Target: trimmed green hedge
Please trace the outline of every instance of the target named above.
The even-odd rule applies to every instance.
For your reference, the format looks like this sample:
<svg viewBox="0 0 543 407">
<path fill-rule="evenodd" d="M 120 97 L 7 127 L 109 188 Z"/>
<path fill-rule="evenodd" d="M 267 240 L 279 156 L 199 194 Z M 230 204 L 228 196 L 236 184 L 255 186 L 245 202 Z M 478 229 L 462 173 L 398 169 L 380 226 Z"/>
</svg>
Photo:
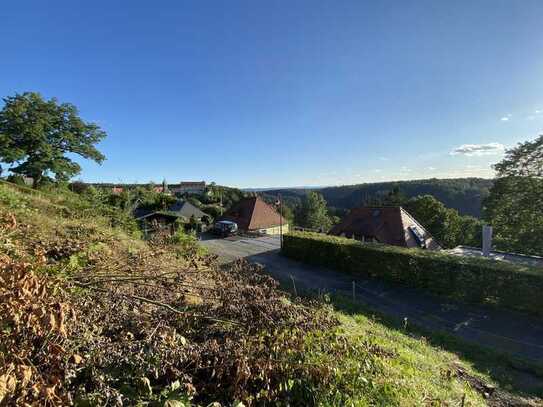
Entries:
<svg viewBox="0 0 543 407">
<path fill-rule="evenodd" d="M 543 316 L 543 270 L 484 259 L 449 255 L 438 252 L 404 248 L 379 244 L 363 244 L 357 240 L 306 232 L 293 232 L 284 236 L 283 253 L 288 257 L 311 264 L 318 265 L 366 277 L 378 278 L 422 289 L 437 295 L 444 296 L 463 302 L 488 304 Z"/>
</svg>

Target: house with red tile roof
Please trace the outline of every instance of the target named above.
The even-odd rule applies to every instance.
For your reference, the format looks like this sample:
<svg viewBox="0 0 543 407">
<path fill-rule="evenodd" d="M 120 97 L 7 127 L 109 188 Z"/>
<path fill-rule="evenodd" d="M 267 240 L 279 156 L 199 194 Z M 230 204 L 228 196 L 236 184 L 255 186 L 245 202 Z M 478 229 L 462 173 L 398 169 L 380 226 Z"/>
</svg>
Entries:
<svg viewBox="0 0 543 407">
<path fill-rule="evenodd" d="M 279 213 L 275 207 L 265 202 L 259 197 L 249 197 L 241 200 L 230 208 L 220 219 L 235 222 L 238 226 L 239 230 L 247 232 L 256 232 L 266 234 L 275 235 L 280 233 L 282 228 L 283 233 L 288 232 L 289 226 L 287 222 Z"/>
<path fill-rule="evenodd" d="M 361 207 L 352 209 L 342 222 L 334 226 L 328 234 L 356 239 L 365 242 L 374 242 L 410 248 L 421 248 L 431 250 L 440 250 L 441 248 L 438 243 L 424 227 L 420 224 L 404 208 L 399 207 Z"/>
</svg>

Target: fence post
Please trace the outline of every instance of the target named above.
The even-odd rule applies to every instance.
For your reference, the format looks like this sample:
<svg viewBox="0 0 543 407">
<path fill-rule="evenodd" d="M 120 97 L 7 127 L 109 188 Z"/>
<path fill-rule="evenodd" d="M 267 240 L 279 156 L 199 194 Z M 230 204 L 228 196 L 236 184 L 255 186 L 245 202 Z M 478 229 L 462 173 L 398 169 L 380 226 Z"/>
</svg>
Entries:
<svg viewBox="0 0 543 407">
<path fill-rule="evenodd" d="M 355 288 L 356 285 L 354 279 L 352 282 L 352 291 L 353 301 L 356 301 L 356 297 Z"/>
<path fill-rule="evenodd" d="M 292 279 L 293 287 L 294 295 L 297 296 L 297 292 L 295 283 L 294 279 L 292 275 L 290 275 L 291 281 Z"/>
</svg>

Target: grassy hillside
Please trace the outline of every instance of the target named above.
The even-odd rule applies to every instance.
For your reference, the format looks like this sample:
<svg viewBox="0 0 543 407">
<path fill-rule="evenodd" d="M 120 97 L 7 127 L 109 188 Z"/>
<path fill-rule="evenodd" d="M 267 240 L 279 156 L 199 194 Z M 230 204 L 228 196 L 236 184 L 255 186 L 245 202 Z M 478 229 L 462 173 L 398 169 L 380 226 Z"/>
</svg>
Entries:
<svg viewBox="0 0 543 407">
<path fill-rule="evenodd" d="M 322 188 L 318 189 L 323 195 L 329 206 L 344 209 L 349 209 L 358 206 L 371 199 L 383 197 L 396 186 L 409 198 L 427 194 L 432 195 L 448 207 L 456 209 L 463 215 L 469 215 L 477 217 L 481 216 L 481 202 L 487 195 L 493 181 L 479 178 L 460 178 L 458 179 L 436 179 L 374 183 Z M 280 193 L 288 200 L 294 202 L 299 201 L 300 197 L 307 193 L 307 189 L 266 190 L 265 194 L 274 196 Z"/>
<path fill-rule="evenodd" d="M 430 345 L 428 340 L 404 326 L 395 326 L 366 315 L 366 311 L 339 304 L 336 310 L 328 302 L 291 297 L 258 267 L 241 262 L 221 270 L 213 258 L 186 244 L 182 246 L 167 238 L 157 242 L 140 241 L 130 222 L 114 211 L 94 205 L 67 191 L 27 192 L 0 183 L 0 405 L 132 405 L 169 406 L 206 405 L 215 401 L 225 405 L 287 404 L 294 405 L 398 405 L 509 405 L 510 400 L 538 405 L 519 398 L 519 391 L 505 362 L 480 363 Z"/>
</svg>

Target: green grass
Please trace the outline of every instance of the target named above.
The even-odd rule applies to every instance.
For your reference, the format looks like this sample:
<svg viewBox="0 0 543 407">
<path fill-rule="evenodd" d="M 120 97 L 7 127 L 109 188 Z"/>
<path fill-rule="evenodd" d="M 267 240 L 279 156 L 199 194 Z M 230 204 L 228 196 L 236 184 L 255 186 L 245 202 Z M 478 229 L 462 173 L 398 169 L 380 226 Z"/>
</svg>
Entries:
<svg viewBox="0 0 543 407">
<path fill-rule="evenodd" d="M 353 352 L 347 357 L 340 360 L 320 360 L 321 363 L 329 363 L 333 365 L 336 372 L 332 386 L 333 391 L 327 392 L 319 401 L 319 405 L 348 405 L 359 406 L 380 405 L 384 406 L 425 405 L 460 405 L 463 398 L 471 406 L 486 406 L 483 398 L 465 382 L 455 377 L 452 373 L 458 365 L 470 370 L 467 365 L 460 361 L 455 355 L 433 347 L 423 340 L 414 339 L 403 333 L 391 329 L 361 314 L 351 316 L 338 312 L 338 317 L 341 323 L 341 331 L 348 344 L 369 349 L 374 356 L 369 363 L 367 358 L 361 358 L 359 353 Z"/>
<path fill-rule="evenodd" d="M 426 394 L 442 402 L 459 403 L 465 392 L 467 405 L 486 405 L 483 399 L 465 382 L 453 379 L 449 376 L 458 368 L 464 369 L 472 376 L 509 393 L 514 397 L 538 398 L 543 396 L 543 367 L 533 364 L 468 343 L 445 333 L 427 331 L 411 324 L 381 315 L 343 296 L 332 296 L 331 300 L 342 326 L 351 341 L 355 341 L 359 338 L 370 338 L 374 343 L 383 348 L 396 353 L 397 357 L 383 359 L 383 370 L 381 375 L 386 377 L 386 385 L 392 385 L 398 405 L 410 405 L 421 395 Z"/>
<path fill-rule="evenodd" d="M 461 369 L 471 376 L 505 393 L 514 400 L 529 400 L 534 406 L 541 405 L 543 396 L 543 366 L 500 353 L 465 341 L 443 332 L 432 332 L 398 319 L 384 315 L 343 295 L 318 295 L 329 302 L 341 324 L 340 331 L 350 345 L 366 342 L 394 355 L 376 353 L 377 358 L 374 362 L 380 368 L 364 377 L 372 386 L 365 386 L 356 375 L 360 373 L 358 355 L 342 360 L 325 360 L 321 362 L 333 364 L 339 370 L 334 387 L 342 389 L 342 396 L 332 392 L 321 399 L 321 405 L 352 405 L 356 406 L 375 405 L 459 405 L 465 395 L 464 405 L 487 405 L 487 401 L 465 381 L 455 377 L 455 370 Z M 318 297 L 314 291 L 297 288 L 297 294 L 306 297 Z M 292 291 L 292 282 L 283 280 L 281 286 L 286 291 Z M 354 370 L 351 375 L 346 373 Z"/>
</svg>

